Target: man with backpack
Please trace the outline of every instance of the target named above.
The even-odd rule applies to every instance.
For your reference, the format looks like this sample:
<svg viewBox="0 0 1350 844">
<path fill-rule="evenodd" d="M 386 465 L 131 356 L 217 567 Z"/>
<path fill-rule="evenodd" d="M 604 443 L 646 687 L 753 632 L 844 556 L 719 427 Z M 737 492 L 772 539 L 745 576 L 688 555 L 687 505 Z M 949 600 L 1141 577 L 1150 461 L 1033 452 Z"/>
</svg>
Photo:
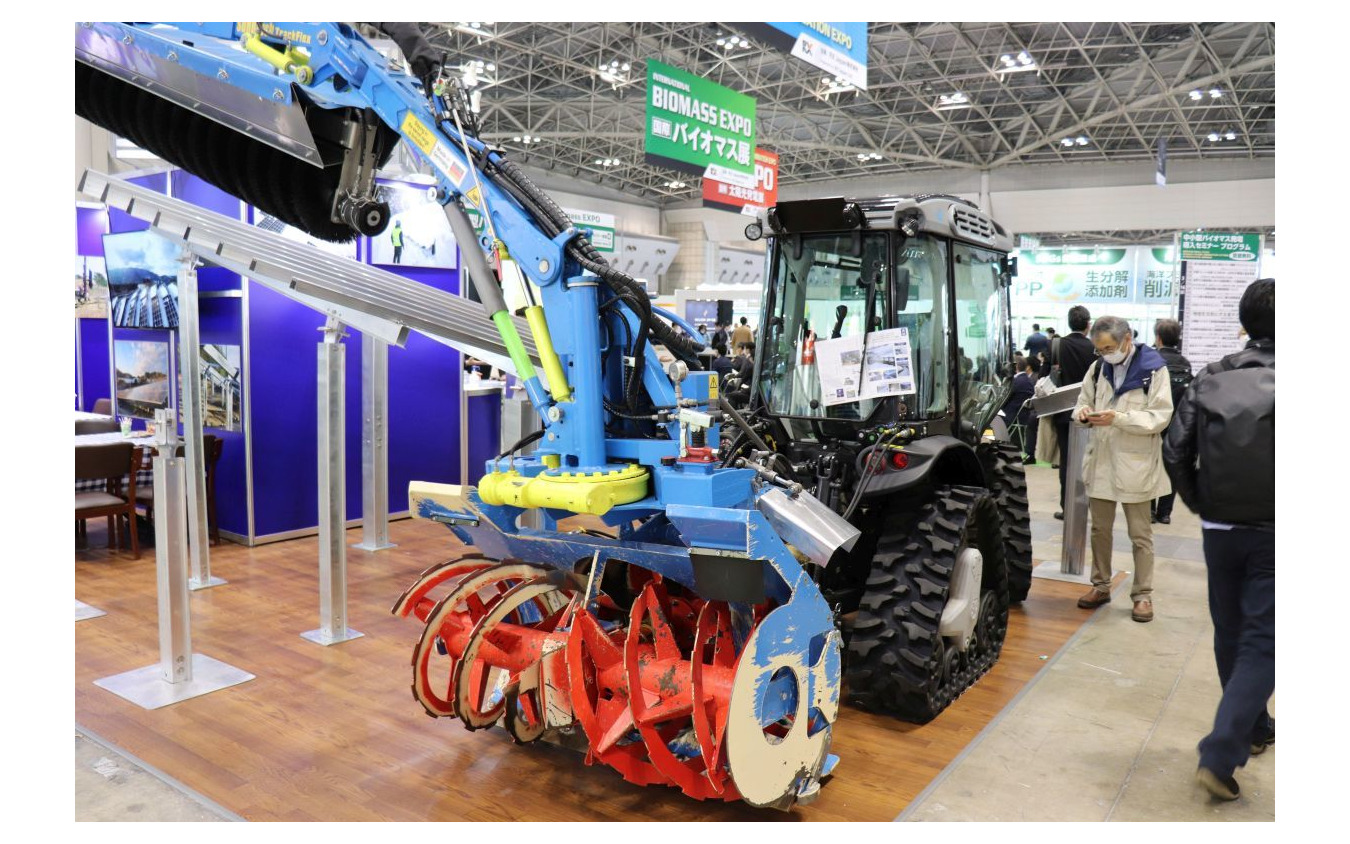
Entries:
<svg viewBox="0 0 1350 844">
<path fill-rule="evenodd" d="M 1079 608 L 1092 609 L 1111 602 L 1113 531 L 1117 502 L 1124 512 L 1133 555 L 1132 620 L 1143 623 L 1153 621 L 1153 585 L 1154 554 L 1149 509 L 1152 501 L 1171 490 L 1161 460 L 1161 440 L 1174 412 L 1165 364 L 1155 349 L 1134 341 L 1128 321 L 1120 317 L 1100 316 L 1091 327 L 1091 341 L 1101 356 L 1088 368 L 1072 418 L 1093 428 L 1081 467 L 1088 496 L 1091 521 L 1092 588 L 1077 601 Z"/>
<path fill-rule="evenodd" d="M 1181 333 L 1180 323 L 1173 319 L 1160 319 L 1155 325 L 1155 347 L 1166 363 L 1170 380 L 1173 404 L 1176 408 L 1193 378 L 1191 363 L 1179 350 Z M 1156 499 L 1153 506 L 1153 522 L 1169 525 L 1175 499 L 1175 492 L 1171 492 Z"/>
<path fill-rule="evenodd" d="M 1165 465 L 1179 495 L 1201 518 L 1216 662 L 1223 691 L 1211 732 L 1198 745 L 1200 760 L 1196 778 L 1215 798 L 1236 800 L 1240 791 L 1233 772 L 1274 743 L 1274 722 L 1266 707 L 1275 687 L 1275 609 L 1274 348 L 1275 328 L 1274 279 L 1258 279 L 1245 290 L 1239 306 L 1239 320 L 1250 338 L 1246 348 L 1207 366 L 1187 388 L 1164 446 Z"/>
</svg>

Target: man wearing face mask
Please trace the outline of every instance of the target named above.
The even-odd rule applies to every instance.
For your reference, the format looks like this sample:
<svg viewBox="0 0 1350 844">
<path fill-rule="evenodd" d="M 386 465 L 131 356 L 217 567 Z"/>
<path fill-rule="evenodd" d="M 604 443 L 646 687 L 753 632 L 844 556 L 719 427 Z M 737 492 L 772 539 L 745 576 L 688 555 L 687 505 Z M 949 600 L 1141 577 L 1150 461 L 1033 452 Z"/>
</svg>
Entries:
<svg viewBox="0 0 1350 844">
<path fill-rule="evenodd" d="M 1133 547 L 1134 577 L 1131 593 L 1133 621 L 1147 622 L 1153 619 L 1152 597 L 1153 551 L 1150 507 L 1152 500 L 1172 490 L 1161 460 L 1161 438 L 1173 415 L 1171 388 L 1165 361 L 1155 349 L 1134 340 L 1127 320 L 1105 315 L 1094 322 L 1088 334 L 1101 357 L 1088 368 L 1072 418 L 1093 428 L 1083 462 L 1083 478 L 1088 493 L 1091 518 L 1092 589 L 1077 602 L 1080 608 L 1091 609 L 1110 602 L 1112 535 L 1117 501 L 1125 512 L 1128 533 Z"/>
</svg>

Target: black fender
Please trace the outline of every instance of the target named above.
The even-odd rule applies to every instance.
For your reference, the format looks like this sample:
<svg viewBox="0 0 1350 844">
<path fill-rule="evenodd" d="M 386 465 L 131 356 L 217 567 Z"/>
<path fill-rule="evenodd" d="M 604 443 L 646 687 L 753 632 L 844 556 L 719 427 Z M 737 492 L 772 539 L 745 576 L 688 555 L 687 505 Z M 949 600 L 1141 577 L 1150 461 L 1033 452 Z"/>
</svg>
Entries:
<svg viewBox="0 0 1350 844">
<path fill-rule="evenodd" d="M 989 487 L 984 468 L 974 448 L 957 438 L 945 435 L 935 435 L 916 440 L 906 445 L 902 451 L 909 457 L 908 467 L 896 470 L 888 460 L 883 469 L 868 480 L 863 495 L 863 502 L 937 486 L 968 486 Z M 867 450 L 859 458 L 858 464 L 864 467 L 872 450 Z"/>
</svg>

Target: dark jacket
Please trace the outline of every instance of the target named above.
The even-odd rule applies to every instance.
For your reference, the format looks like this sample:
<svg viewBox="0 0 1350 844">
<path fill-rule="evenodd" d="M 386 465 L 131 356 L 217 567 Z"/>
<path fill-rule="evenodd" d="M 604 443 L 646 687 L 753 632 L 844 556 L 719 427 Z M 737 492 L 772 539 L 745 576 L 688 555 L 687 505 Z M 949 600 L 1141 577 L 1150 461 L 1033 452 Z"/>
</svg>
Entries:
<svg viewBox="0 0 1350 844">
<path fill-rule="evenodd" d="M 1053 354 L 1047 356 L 1047 362 L 1040 372 L 1042 377 L 1050 375 L 1055 364 L 1060 365 L 1061 377 L 1059 381 L 1060 386 L 1081 383 L 1096 355 L 1095 346 L 1086 335 L 1075 332 L 1062 336 L 1058 345 L 1052 345 L 1052 353 L 1057 347 L 1058 357 Z"/>
<path fill-rule="evenodd" d="M 1274 340 L 1251 340 L 1245 349 L 1206 366 L 1193 380 L 1183 396 L 1163 445 L 1164 463 L 1174 488 L 1188 506 L 1205 520 L 1262 527 L 1274 527 L 1274 464 L 1273 415 L 1268 419 L 1270 440 L 1255 448 L 1236 444 L 1234 438 L 1251 434 L 1252 420 L 1243 420 L 1244 429 L 1235 431 L 1231 437 L 1213 436 L 1200 410 L 1208 381 L 1220 374 L 1242 367 L 1259 367 L 1273 369 L 1275 360 Z M 1240 394 L 1243 381 L 1233 390 L 1226 381 L 1221 392 L 1225 404 L 1237 409 L 1273 404 L 1273 380 L 1267 392 L 1256 391 Z M 1233 518 L 1232 513 L 1258 513 L 1262 515 Z"/>
<path fill-rule="evenodd" d="M 1024 347 L 1030 357 L 1034 357 L 1043 352 L 1047 352 L 1050 344 L 1050 339 L 1043 333 L 1037 331 L 1028 336 Z"/>
<path fill-rule="evenodd" d="M 719 382 L 725 377 L 727 373 L 733 370 L 734 366 L 733 358 L 723 355 L 713 360 L 711 367 L 718 374 Z"/>
<path fill-rule="evenodd" d="M 1026 400 L 1030 399 L 1034 392 L 1034 385 L 1030 376 L 1023 372 L 1019 372 L 1012 380 L 1012 392 L 1002 409 L 1006 420 L 1005 424 L 1011 425 L 1016 422 Z"/>
</svg>

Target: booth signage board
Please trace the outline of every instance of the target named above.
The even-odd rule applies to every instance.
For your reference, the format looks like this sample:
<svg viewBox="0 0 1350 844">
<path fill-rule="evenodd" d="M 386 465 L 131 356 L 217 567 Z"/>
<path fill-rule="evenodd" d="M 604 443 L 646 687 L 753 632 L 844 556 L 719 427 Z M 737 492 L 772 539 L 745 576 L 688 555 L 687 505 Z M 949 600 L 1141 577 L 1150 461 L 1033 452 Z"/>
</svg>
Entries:
<svg viewBox="0 0 1350 844">
<path fill-rule="evenodd" d="M 1182 261 L 1197 260 L 1211 260 L 1241 262 L 1257 262 L 1260 252 L 1260 236 L 1256 234 L 1224 233 L 1219 232 L 1183 232 L 1181 236 L 1181 256 Z"/>
<path fill-rule="evenodd" d="M 1255 234 L 1188 232 L 1181 235 L 1180 310 L 1185 354 L 1196 372 L 1209 363 L 1241 349 L 1246 344 L 1239 332 L 1238 306 L 1247 286 L 1259 276 L 1260 236 Z"/>
<path fill-rule="evenodd" d="M 590 239 L 597 252 L 610 254 L 614 253 L 614 241 L 616 226 L 616 219 L 613 215 L 589 211 L 565 208 L 563 209 L 576 227 L 590 229 L 592 233 Z"/>
<path fill-rule="evenodd" d="M 750 188 L 712 178 L 704 178 L 702 183 L 703 205 L 707 207 L 747 214 L 753 214 L 760 210 L 777 204 L 779 154 L 758 148 L 754 152 L 756 185 Z"/>
<path fill-rule="evenodd" d="M 1069 305 L 1084 303 L 1127 302 L 1132 300 L 1135 265 L 1135 254 L 1131 249 L 1122 247 L 1103 249 L 1047 249 L 1022 252 L 1019 256 L 1019 274 L 1014 285 L 1013 298 L 1020 300 L 1036 300 Z"/>
<path fill-rule="evenodd" d="M 771 35 L 765 39 L 783 49 L 788 49 L 791 55 L 804 61 L 863 90 L 867 90 L 867 22 L 769 22 L 763 24 L 746 26 L 747 31 L 764 38 L 764 29 L 770 29 L 787 37 L 783 41 Z"/>
<path fill-rule="evenodd" d="M 755 188 L 756 102 L 753 98 L 684 71 L 653 60 L 647 60 L 646 128 L 644 150 L 647 162 L 751 188 Z"/>
</svg>

